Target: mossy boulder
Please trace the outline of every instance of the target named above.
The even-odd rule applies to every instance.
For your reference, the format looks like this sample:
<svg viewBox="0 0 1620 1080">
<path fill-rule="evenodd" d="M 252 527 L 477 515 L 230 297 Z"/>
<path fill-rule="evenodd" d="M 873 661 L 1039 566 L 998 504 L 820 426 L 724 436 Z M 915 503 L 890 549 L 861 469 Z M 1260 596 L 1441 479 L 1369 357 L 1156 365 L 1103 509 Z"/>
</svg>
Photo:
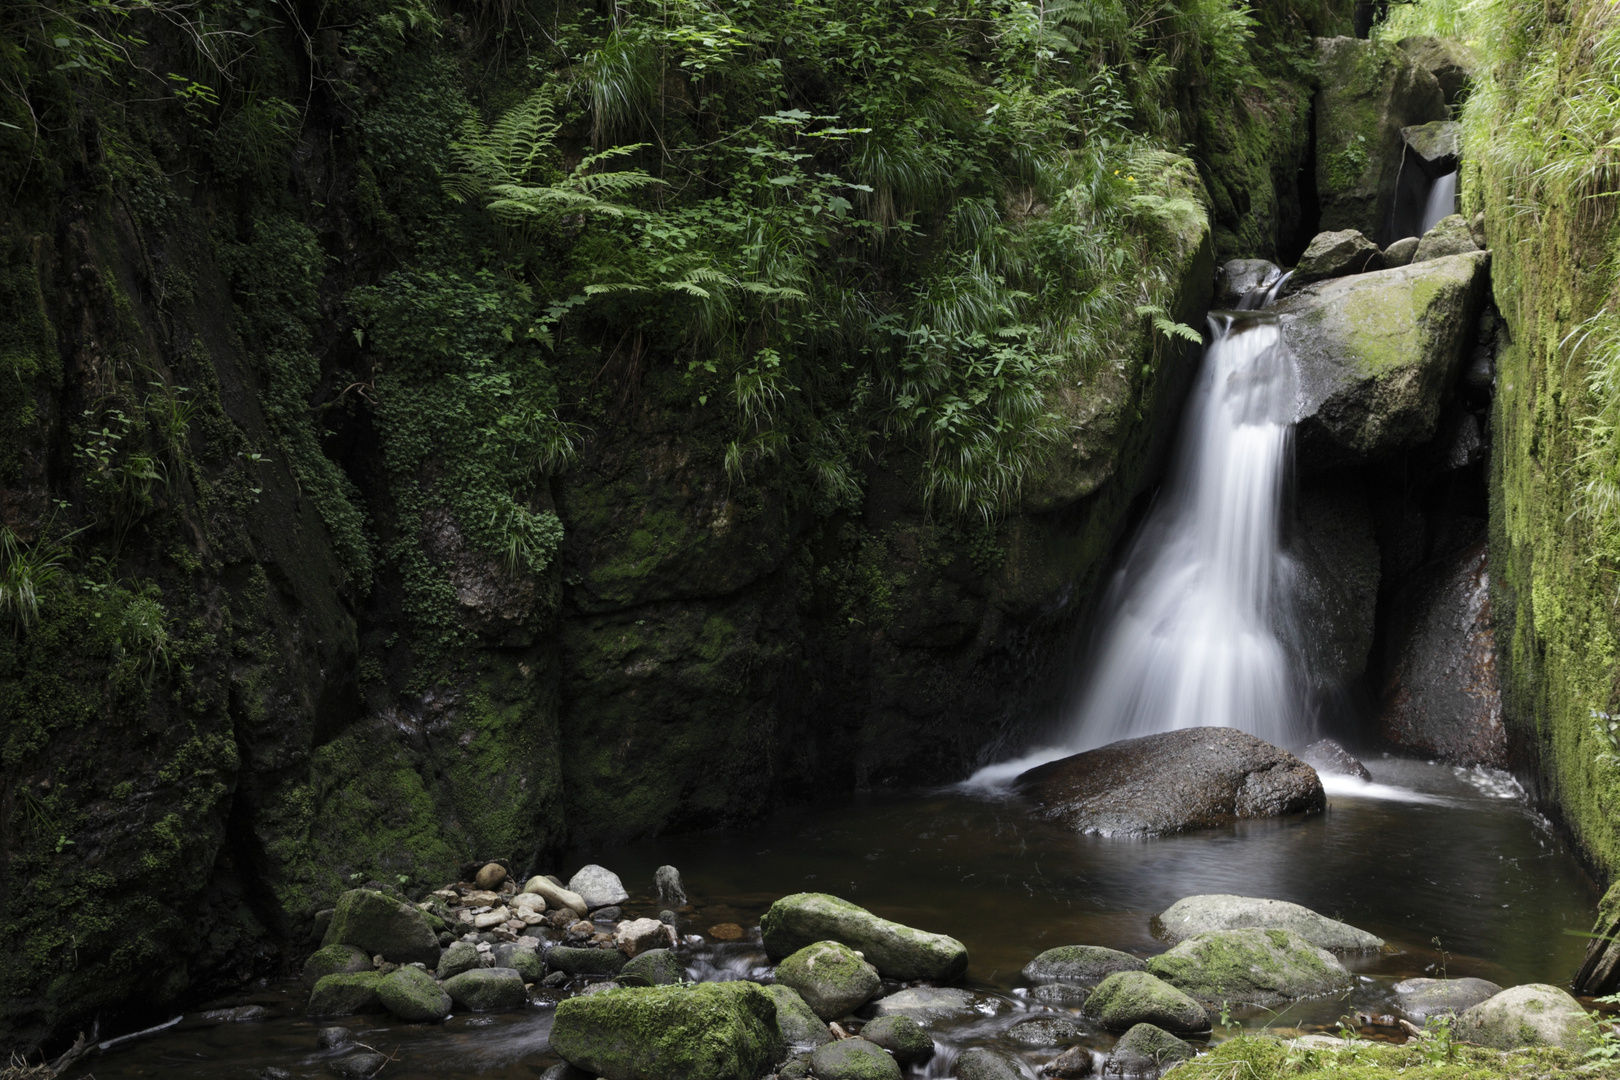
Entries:
<svg viewBox="0 0 1620 1080">
<path fill-rule="evenodd" d="M 451 944 L 441 955 L 436 970 L 437 977 L 441 980 L 446 980 L 464 972 L 475 969 L 481 966 L 480 954 L 472 942 L 458 941 Z"/>
<path fill-rule="evenodd" d="M 1466 218 L 1459 214 L 1453 214 L 1441 219 L 1423 235 L 1413 255 L 1412 263 L 1417 264 L 1448 256 L 1472 254 L 1479 250 L 1472 228 Z"/>
<path fill-rule="evenodd" d="M 451 996 L 423 969 L 408 964 L 384 976 L 376 988 L 378 997 L 384 1009 L 401 1019 L 414 1022 L 438 1022 L 448 1016 L 452 1006 Z"/>
<path fill-rule="evenodd" d="M 570 975 L 591 975 L 616 976 L 625 968 L 627 961 L 623 953 L 616 949 L 587 948 L 560 945 L 552 947 L 545 955 L 546 964 L 553 970 L 560 971 Z"/>
<path fill-rule="evenodd" d="M 1289 287 L 1294 288 L 1316 281 L 1380 270 L 1384 268 L 1382 253 L 1377 245 L 1357 230 L 1346 229 L 1337 231 L 1319 233 L 1310 243 L 1300 258 L 1289 281 Z"/>
<path fill-rule="evenodd" d="M 1141 1023 L 1132 1027 L 1121 1037 L 1110 1052 L 1106 1072 L 1124 1076 L 1153 1076 L 1178 1063 L 1190 1060 L 1197 1055 L 1194 1046 L 1150 1023 Z"/>
<path fill-rule="evenodd" d="M 526 1004 L 527 996 L 523 980 L 516 970 L 508 968 L 480 968 L 464 972 L 445 981 L 442 986 L 456 1004 L 471 1011 L 496 1011 L 520 1008 Z"/>
<path fill-rule="evenodd" d="M 1401 981 L 1394 986 L 1397 997 L 1397 1007 L 1402 1014 L 1420 1023 L 1430 1016 L 1461 1013 L 1502 992 L 1502 987 L 1487 980 L 1472 977 L 1453 979 L 1414 978 Z"/>
<path fill-rule="evenodd" d="M 814 1047 L 832 1041 L 834 1037 L 827 1025 L 810 1007 L 799 993 L 789 986 L 772 984 L 764 987 L 776 1005 L 777 1026 L 789 1047 Z"/>
<path fill-rule="evenodd" d="M 1038 1016 L 1030 1019 L 1019 1021 L 1006 1030 L 1003 1037 L 1007 1042 L 1017 1046 L 1034 1049 L 1063 1046 L 1075 1042 L 1085 1034 L 1085 1029 L 1069 1019 L 1053 1016 Z"/>
<path fill-rule="evenodd" d="M 1522 1047 L 1549 1046 L 1583 1052 L 1595 1043 L 1598 1033 L 1597 1025 L 1576 999 L 1560 988 L 1545 984 L 1525 984 L 1501 992 L 1463 1012 L 1455 1024 L 1454 1033 L 1458 1039 L 1493 1048 L 1507 1050 Z"/>
<path fill-rule="evenodd" d="M 333 974 L 365 972 L 375 970 L 371 958 L 363 950 L 351 945 L 335 944 L 321 947 L 305 962 L 301 972 L 301 979 L 306 987 L 312 989 L 321 978 Z"/>
<path fill-rule="evenodd" d="M 1247 928 L 1209 932 L 1192 937 L 1147 962 L 1147 971 L 1209 1006 L 1223 1002 L 1268 1005 L 1350 989 L 1355 980 L 1331 952 L 1315 946 L 1292 930 Z"/>
<path fill-rule="evenodd" d="M 1012 1057 L 1003 1052 L 985 1047 L 974 1047 L 963 1052 L 954 1065 L 952 1075 L 959 1080 L 1024 1080 L 1024 1072 Z"/>
<path fill-rule="evenodd" d="M 861 1037 L 889 1051 L 897 1061 L 903 1064 L 916 1064 L 929 1060 L 936 1053 L 933 1040 L 916 1020 L 906 1015 L 897 1014 L 875 1018 L 867 1023 L 860 1031 Z"/>
<path fill-rule="evenodd" d="M 399 964 L 419 962 L 432 966 L 437 966 L 440 954 L 437 936 L 420 910 L 409 904 L 372 890 L 356 889 L 344 893 L 339 899 L 323 940 L 323 945 L 344 944 L 356 946 L 373 956 L 380 955 L 387 961 Z"/>
<path fill-rule="evenodd" d="M 820 1047 L 811 1055 L 811 1070 L 817 1080 L 901 1080 L 902 1073 L 899 1065 L 889 1053 L 877 1045 L 863 1038 L 857 1037 L 831 1042 Z"/>
<path fill-rule="evenodd" d="M 518 972 L 525 983 L 539 983 L 546 974 L 545 963 L 536 949 L 525 948 L 513 943 L 502 943 L 493 949 L 494 966 L 498 968 L 510 968 Z"/>
<path fill-rule="evenodd" d="M 617 977 L 628 985 L 640 985 L 639 979 L 652 986 L 672 985 L 685 979 L 686 969 L 677 956 L 670 949 L 654 949 L 642 953 L 626 962 Z"/>
<path fill-rule="evenodd" d="M 776 1007 L 770 995 L 757 984 L 741 981 L 672 987 L 624 988 L 565 1000 L 558 1005 L 550 1038 L 551 1048 L 576 1067 L 607 1080 L 758 1080 L 786 1055 L 776 1020 Z"/>
<path fill-rule="evenodd" d="M 1381 948 L 1384 943 L 1382 939 L 1342 922 L 1328 918 L 1300 905 L 1278 900 L 1222 894 L 1205 894 L 1181 899 L 1154 919 L 1154 930 L 1172 944 L 1211 931 L 1247 928 L 1279 929 L 1291 931 L 1316 947 L 1334 950 L 1369 950 Z"/>
<path fill-rule="evenodd" d="M 1179 989 L 1146 971 L 1128 971 L 1110 974 L 1095 989 L 1082 1008 L 1082 1015 L 1112 1030 L 1124 1031 L 1144 1021 L 1176 1033 L 1203 1033 L 1211 1029 L 1209 1016 L 1204 1007 Z"/>
<path fill-rule="evenodd" d="M 313 988 L 305 1012 L 309 1018 L 325 1018 L 346 1016 L 366 1012 L 382 1011 L 383 1007 L 379 994 L 380 985 L 385 976 L 375 971 L 331 974 L 320 979 Z"/>
<path fill-rule="evenodd" d="M 969 959 L 965 945 L 951 937 L 918 930 L 879 917 L 861 907 L 828 894 L 800 893 L 778 899 L 760 920 L 767 955 L 778 961 L 805 947 L 823 941 L 839 942 L 862 953 L 866 961 L 883 976 L 899 979 L 925 979 L 947 983 L 965 973 Z"/>
<path fill-rule="evenodd" d="M 1058 947 L 1042 952 L 1022 969 L 1023 976 L 1031 982 L 1084 982 L 1096 980 L 1118 971 L 1143 970 L 1144 962 L 1138 958 L 1117 950 L 1097 946 L 1075 945 Z"/>
<path fill-rule="evenodd" d="M 869 1000 L 881 987 L 881 979 L 877 970 L 848 947 L 835 941 L 823 941 L 800 949 L 782 960 L 776 971 L 776 981 L 797 991 L 819 1018 L 829 1021 L 845 1016 Z"/>
<path fill-rule="evenodd" d="M 1313 284 L 1273 307 L 1298 370 L 1297 458 L 1301 472 L 1312 473 L 1340 466 L 1385 460 L 1433 438 L 1442 405 L 1453 386 L 1489 286 L 1489 255 L 1477 252 Z"/>
</svg>

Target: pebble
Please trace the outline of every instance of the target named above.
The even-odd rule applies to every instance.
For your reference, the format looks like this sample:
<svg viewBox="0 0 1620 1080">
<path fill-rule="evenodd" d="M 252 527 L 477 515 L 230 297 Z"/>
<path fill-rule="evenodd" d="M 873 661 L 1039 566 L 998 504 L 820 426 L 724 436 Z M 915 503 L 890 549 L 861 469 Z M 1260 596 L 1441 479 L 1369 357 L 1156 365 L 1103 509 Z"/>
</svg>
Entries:
<svg viewBox="0 0 1620 1080">
<path fill-rule="evenodd" d="M 709 936 L 718 941 L 735 941 L 740 940 L 745 936 L 745 932 L 740 925 L 733 923 L 722 923 L 709 927 Z"/>
</svg>

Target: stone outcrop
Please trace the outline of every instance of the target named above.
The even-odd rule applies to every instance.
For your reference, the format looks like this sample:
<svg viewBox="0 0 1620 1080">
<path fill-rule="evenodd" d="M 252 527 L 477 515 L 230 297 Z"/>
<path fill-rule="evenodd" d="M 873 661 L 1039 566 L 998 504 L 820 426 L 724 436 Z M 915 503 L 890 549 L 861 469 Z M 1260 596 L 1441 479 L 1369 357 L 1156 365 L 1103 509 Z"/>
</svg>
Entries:
<svg viewBox="0 0 1620 1080">
<path fill-rule="evenodd" d="M 1151 836 L 1227 824 L 1238 819 L 1281 816 L 1321 811 L 1326 801 L 1320 781 L 1313 769 L 1287 752 L 1233 728 L 1193 728 L 1126 740 L 1036 767 L 1017 777 L 1015 790 L 1033 803 L 1037 814 L 1084 833 Z"/>
<path fill-rule="evenodd" d="M 1403 128 L 1401 134 L 1406 150 L 1406 161 L 1420 168 L 1430 180 L 1458 170 L 1461 152 L 1461 124 L 1455 121 L 1434 121 L 1429 123 Z"/>
</svg>

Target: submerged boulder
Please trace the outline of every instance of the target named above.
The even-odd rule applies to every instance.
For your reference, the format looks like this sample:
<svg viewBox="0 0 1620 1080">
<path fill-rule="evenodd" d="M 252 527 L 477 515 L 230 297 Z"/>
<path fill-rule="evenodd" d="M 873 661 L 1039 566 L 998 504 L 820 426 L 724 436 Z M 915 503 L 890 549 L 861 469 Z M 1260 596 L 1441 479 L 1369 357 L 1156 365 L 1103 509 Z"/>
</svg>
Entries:
<svg viewBox="0 0 1620 1080">
<path fill-rule="evenodd" d="M 1298 370 L 1300 389 L 1296 431 L 1297 457 L 1302 473 L 1387 458 L 1432 439 L 1443 402 L 1452 389 L 1488 287 L 1489 255 L 1477 252 L 1313 284 L 1274 307 Z"/>
<path fill-rule="evenodd" d="M 725 982 L 673 987 L 625 988 L 564 1000 L 558 1004 L 550 1037 L 550 1047 L 575 1067 L 608 1080 L 686 1080 L 700 1076 L 709 1080 L 758 1080 L 785 1056 L 785 1047 L 776 1023 L 776 1005 L 762 987 L 752 982 Z"/>
<path fill-rule="evenodd" d="M 1476 978 L 1443 979 L 1414 978 L 1404 980 L 1394 985 L 1400 1012 L 1420 1023 L 1430 1016 L 1462 1012 L 1502 992 L 1503 988 L 1487 980 Z"/>
<path fill-rule="evenodd" d="M 1213 931 L 1249 928 L 1287 930 L 1319 948 L 1345 951 L 1379 949 L 1385 944 L 1382 939 L 1342 922 L 1327 918 L 1303 906 L 1289 902 L 1224 894 L 1206 894 L 1181 899 L 1155 918 L 1155 929 L 1172 944 Z"/>
<path fill-rule="evenodd" d="M 862 953 L 865 959 L 883 976 L 902 980 L 921 979 L 948 982 L 961 976 L 967 968 L 969 954 L 961 942 L 945 935 L 926 932 L 883 919 L 861 907 L 825 893 L 799 893 L 778 899 L 761 919 L 762 940 L 770 958 L 778 961 L 805 947 L 823 941 L 839 942 Z"/>
<path fill-rule="evenodd" d="M 1209 1006 L 1222 1003 L 1270 1005 L 1345 990 L 1354 985 L 1354 979 L 1333 954 L 1289 930 L 1248 928 L 1207 932 L 1182 941 L 1167 952 L 1148 961 L 1147 971 Z"/>
<path fill-rule="evenodd" d="M 1145 963 L 1138 958 L 1117 950 L 1096 946 L 1076 945 L 1058 947 L 1044 951 L 1022 969 L 1023 976 L 1032 982 L 1082 982 L 1100 979 L 1117 971 L 1142 970 Z"/>
<path fill-rule="evenodd" d="M 397 964 L 420 962 L 435 967 L 441 955 L 437 937 L 420 910 L 409 904 L 372 890 L 357 889 L 346 892 L 340 897 L 323 939 L 323 945 L 343 944 L 356 946 L 370 956 L 381 955 L 385 961 Z"/>
<path fill-rule="evenodd" d="M 776 982 L 795 989 L 820 1019 L 830 1021 L 847 1015 L 870 999 L 881 988 L 881 979 L 877 970 L 848 947 L 834 941 L 824 941 L 803 948 L 783 959 L 776 971 Z"/>
<path fill-rule="evenodd" d="M 1165 1030 L 1180 1033 L 1201 1033 L 1211 1030 L 1210 1019 L 1204 1007 L 1186 993 L 1147 971 L 1117 972 L 1102 981 L 1083 1006 L 1082 1015 L 1112 1030 L 1124 1031 L 1140 1023 L 1150 1023 Z"/>
<path fill-rule="evenodd" d="M 1318 233 L 1301 256 L 1288 285 L 1294 288 L 1317 281 L 1384 269 L 1382 254 L 1378 245 L 1353 228 L 1339 231 Z"/>
<path fill-rule="evenodd" d="M 1461 1040 L 1503 1050 L 1529 1046 L 1552 1046 L 1574 1051 L 1584 1051 L 1596 1041 L 1597 1025 L 1576 999 L 1560 988 L 1545 984 L 1525 984 L 1501 992 L 1463 1012 L 1454 1026 L 1455 1036 Z"/>
<path fill-rule="evenodd" d="M 1235 820 L 1321 811 L 1326 800 L 1319 778 L 1310 767 L 1287 752 L 1235 729 L 1210 727 L 1187 729 L 1122 741 L 1033 768 L 1016 778 L 1015 790 L 1037 804 L 1039 815 L 1088 834 L 1151 836 L 1226 824 Z"/>
</svg>

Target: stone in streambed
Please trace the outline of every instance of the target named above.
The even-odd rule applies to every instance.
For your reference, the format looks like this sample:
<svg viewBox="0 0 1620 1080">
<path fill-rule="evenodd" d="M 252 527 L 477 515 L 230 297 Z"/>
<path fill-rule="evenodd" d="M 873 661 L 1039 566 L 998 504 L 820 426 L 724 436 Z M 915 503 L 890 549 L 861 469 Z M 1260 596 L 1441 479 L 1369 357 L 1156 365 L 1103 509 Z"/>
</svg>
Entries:
<svg viewBox="0 0 1620 1080">
<path fill-rule="evenodd" d="M 1355 981 L 1333 954 L 1289 930 L 1246 928 L 1203 933 L 1183 941 L 1167 952 L 1148 960 L 1147 971 L 1207 1005 L 1218 1006 L 1222 1003 L 1270 1005 L 1349 989 Z"/>
<path fill-rule="evenodd" d="M 594 864 L 588 864 L 580 869 L 569 881 L 568 888 L 585 902 L 588 908 L 593 909 L 622 904 L 630 898 L 619 877 L 605 868 Z"/>
<path fill-rule="evenodd" d="M 1301 257 L 1289 282 L 1289 286 L 1295 289 L 1311 282 L 1381 270 L 1384 266 L 1379 246 L 1357 230 L 1347 229 L 1320 233 L 1312 240 Z"/>
<path fill-rule="evenodd" d="M 357 947 L 351 945 L 335 944 L 322 947 L 310 956 L 302 968 L 301 978 L 306 988 L 312 989 L 319 980 L 328 975 L 371 971 L 374 967 L 369 955 Z"/>
<path fill-rule="evenodd" d="M 474 882 L 479 890 L 495 890 L 507 879 L 508 873 L 505 867 L 498 863 L 491 862 L 484 865 L 477 873 Z"/>
<path fill-rule="evenodd" d="M 1420 237 L 1406 237 L 1391 243 L 1383 252 L 1383 259 L 1386 269 L 1392 269 L 1406 266 L 1411 263 L 1421 241 Z"/>
<path fill-rule="evenodd" d="M 1125 1030 L 1145 1021 L 1172 1032 L 1191 1034 L 1207 1032 L 1212 1027 L 1205 1008 L 1180 990 L 1147 971 L 1113 973 L 1102 981 L 1087 1000 L 1081 1015 L 1099 1022 L 1111 1030 Z"/>
<path fill-rule="evenodd" d="M 541 896 L 551 908 L 569 908 L 581 919 L 588 914 L 589 909 L 584 899 L 578 894 L 556 883 L 547 876 L 534 876 L 525 884 L 523 892 Z"/>
<path fill-rule="evenodd" d="M 558 1004 L 550 1037 L 551 1048 L 575 1066 L 610 1080 L 688 1080 L 757 1080 L 785 1057 L 785 1048 L 775 1020 L 777 1006 L 760 985 L 740 981 L 675 987 L 623 988 L 606 993 L 564 1000 Z"/>
<path fill-rule="evenodd" d="M 1244 928 L 1277 929 L 1291 931 L 1318 948 L 1338 950 L 1371 950 L 1383 947 L 1383 939 L 1344 923 L 1327 918 L 1303 906 L 1284 901 L 1220 894 L 1207 894 L 1183 898 L 1155 918 L 1155 928 L 1162 937 L 1173 944 L 1204 933 Z"/>
<path fill-rule="evenodd" d="M 644 918 L 619 922 L 614 931 L 614 944 L 629 959 L 649 950 L 668 947 L 673 944 L 673 936 L 668 926 L 655 919 Z"/>
<path fill-rule="evenodd" d="M 348 1029 L 337 1026 L 328 1026 L 320 1029 L 317 1034 L 316 1042 L 318 1047 L 322 1049 L 340 1049 L 349 1045 L 355 1041 L 353 1035 Z"/>
<path fill-rule="evenodd" d="M 525 983 L 540 983 L 545 975 L 545 965 L 537 950 L 530 948 L 524 948 L 514 943 L 503 943 L 497 944 L 492 950 L 495 968 L 510 968 L 516 971 Z"/>
<path fill-rule="evenodd" d="M 877 970 L 848 947 L 835 941 L 822 941 L 798 950 L 782 960 L 775 973 L 776 981 L 797 991 L 818 1017 L 826 1022 L 847 1015 L 870 999 L 881 988 L 881 979 Z"/>
<path fill-rule="evenodd" d="M 413 1022 L 440 1022 L 450 1014 L 452 1003 L 450 995 L 425 971 L 414 966 L 404 966 L 383 978 L 377 989 L 378 998 L 385 1009 L 401 1019 Z"/>
<path fill-rule="evenodd" d="M 1335 740 L 1322 739 L 1307 746 L 1296 755 L 1317 770 L 1318 774 L 1345 775 L 1369 782 L 1373 779 L 1364 765 Z"/>
<path fill-rule="evenodd" d="M 1119 1040 L 1110 1053 L 1105 1072 L 1125 1076 L 1154 1077 L 1175 1065 L 1195 1058 L 1196 1051 L 1190 1044 L 1149 1023 L 1141 1023 L 1130 1028 Z"/>
<path fill-rule="evenodd" d="M 1022 969 L 1023 976 L 1031 982 L 1081 982 L 1097 980 L 1117 971 L 1142 970 L 1145 962 L 1129 954 L 1098 946 L 1077 945 L 1058 947 L 1044 951 Z"/>
<path fill-rule="evenodd" d="M 681 876 L 677 868 L 667 865 L 658 867 L 654 875 L 655 888 L 659 902 L 670 908 L 677 909 L 687 904 L 687 897 Z"/>
<path fill-rule="evenodd" d="M 312 1018 L 340 1017 L 359 1013 L 380 1011 L 383 1007 L 378 996 L 378 986 L 385 976 L 375 971 L 326 975 L 320 979 L 312 990 L 305 1015 Z"/>
<path fill-rule="evenodd" d="M 1065 1050 L 1052 1061 L 1041 1068 L 1041 1075 L 1057 1078 L 1057 1080 L 1075 1080 L 1079 1078 L 1092 1076 L 1096 1070 L 1096 1061 L 1092 1052 L 1083 1046 L 1074 1046 Z"/>
<path fill-rule="evenodd" d="M 331 1068 L 339 1076 L 351 1080 L 368 1080 L 376 1075 L 388 1063 L 388 1058 L 383 1054 L 371 1051 L 360 1050 L 346 1055 L 331 1062 Z"/>
<path fill-rule="evenodd" d="M 898 1063 L 882 1048 L 864 1038 L 857 1037 L 824 1044 L 811 1055 L 811 1071 L 818 1080 L 901 1080 L 902 1074 Z"/>
<path fill-rule="evenodd" d="M 507 968 L 480 968 L 459 974 L 444 982 L 443 989 L 461 1007 L 474 1011 L 493 1011 L 519 1008 L 526 1004 L 527 996 L 523 980 L 517 971 Z"/>
<path fill-rule="evenodd" d="M 1024 1075 L 1018 1064 L 1006 1054 L 984 1047 L 976 1047 L 963 1052 L 955 1062 L 952 1075 L 957 1080 L 1024 1080 Z"/>
<path fill-rule="evenodd" d="M 371 890 L 358 889 L 346 892 L 340 897 L 323 940 L 323 945 L 344 944 L 356 946 L 371 956 L 381 955 L 386 961 L 397 964 L 421 963 L 436 967 L 440 951 L 436 932 L 432 930 L 422 912 L 411 905 Z"/>
<path fill-rule="evenodd" d="M 627 961 L 617 976 L 628 985 L 672 985 L 683 980 L 686 975 L 685 967 L 670 949 L 653 949 L 642 953 Z"/>
<path fill-rule="evenodd" d="M 1445 979 L 1413 978 L 1395 984 L 1399 1010 L 1409 1018 L 1420 1023 L 1429 1016 L 1450 1013 L 1460 1013 L 1502 992 L 1503 988 L 1487 980 L 1476 978 Z"/>
<path fill-rule="evenodd" d="M 836 941 L 856 950 L 883 976 L 902 980 L 925 979 L 944 982 L 959 978 L 967 969 L 968 953 L 962 943 L 945 935 L 929 933 L 880 918 L 865 909 L 829 894 L 800 893 L 778 899 L 760 920 L 764 946 L 770 958 L 777 961 L 809 945 L 824 941 Z"/>
<path fill-rule="evenodd" d="M 1595 1044 L 1598 1033 L 1597 1025 L 1576 1000 L 1562 989 L 1546 984 L 1525 984 L 1501 992 L 1463 1012 L 1454 1025 L 1454 1034 L 1458 1040 L 1502 1050 L 1545 1045 L 1581 1052 Z"/>
<path fill-rule="evenodd" d="M 472 943 L 458 940 L 448 947 L 441 956 L 436 971 L 437 977 L 441 980 L 448 979 L 464 972 L 481 966 L 480 953 Z"/>
<path fill-rule="evenodd" d="M 547 965 L 554 970 L 565 972 L 570 975 L 598 975 L 615 976 L 623 970 L 626 964 L 626 957 L 617 949 L 584 948 L 558 945 L 549 950 L 545 957 Z"/>
<path fill-rule="evenodd" d="M 931 1059 L 935 1052 L 933 1040 L 916 1021 L 909 1016 L 896 1014 L 876 1018 L 866 1024 L 860 1031 L 861 1037 L 889 1051 L 900 1064 L 917 1064 Z"/>
<path fill-rule="evenodd" d="M 1036 1049 L 1061 1046 L 1075 1041 L 1084 1036 L 1085 1032 L 1080 1026 L 1069 1020 L 1058 1017 L 1037 1017 L 1016 1023 L 1005 1032 L 1004 1037 L 1009 1042 L 1027 1048 Z"/>
<path fill-rule="evenodd" d="M 957 988 L 913 987 L 896 992 L 880 999 L 871 1007 L 876 1016 L 906 1015 L 924 1024 L 951 1019 L 975 1012 L 992 1013 L 1000 1010 L 1001 1002 L 998 998 L 984 997 Z"/>
<path fill-rule="evenodd" d="M 1250 292 L 1275 285 L 1280 278 L 1282 272 L 1279 267 L 1269 261 L 1257 259 L 1234 259 L 1223 264 L 1218 273 L 1213 307 L 1219 310 L 1235 310 Z"/>
<path fill-rule="evenodd" d="M 1235 729 L 1205 726 L 1125 740 L 1033 768 L 1016 778 L 1014 789 L 1036 804 L 1036 814 L 1084 833 L 1130 836 L 1151 836 L 1228 824 L 1234 820 L 1319 812 L 1325 807 L 1325 794 L 1314 770 L 1285 751 Z"/>
<path fill-rule="evenodd" d="M 763 987 L 775 1003 L 778 1028 L 789 1047 L 816 1047 L 835 1039 L 827 1025 L 816 1014 L 797 991 L 787 986 L 774 984 Z"/>
<path fill-rule="evenodd" d="M 1478 254 L 1479 249 L 1468 220 L 1458 213 L 1441 219 L 1422 237 L 1413 257 L 1414 265 L 1449 256 Z"/>
</svg>

